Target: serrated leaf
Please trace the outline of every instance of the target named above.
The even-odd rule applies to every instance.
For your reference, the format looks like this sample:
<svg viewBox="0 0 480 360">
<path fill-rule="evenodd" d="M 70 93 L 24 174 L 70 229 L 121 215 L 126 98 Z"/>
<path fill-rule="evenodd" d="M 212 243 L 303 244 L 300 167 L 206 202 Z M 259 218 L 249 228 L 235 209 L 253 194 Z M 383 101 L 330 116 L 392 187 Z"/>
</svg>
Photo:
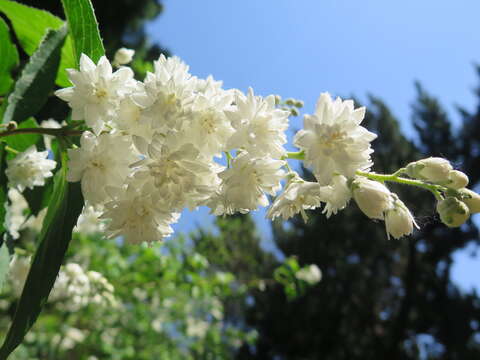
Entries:
<svg viewBox="0 0 480 360">
<path fill-rule="evenodd" d="M 33 259 L 31 267 L 11 325 L 5 340 L 0 350 L 0 359 L 4 360 L 22 341 L 25 335 L 36 320 L 54 284 L 72 236 L 72 230 L 76 223 L 83 206 L 83 200 L 79 183 L 70 184 L 66 182 L 67 166 L 67 158 L 66 151 L 62 151 L 62 167 L 55 176 L 52 196 L 39 238 L 39 245 Z"/>
<path fill-rule="evenodd" d="M 9 270 L 10 257 L 9 252 L 7 246 L 8 245 L 4 242 L 0 247 L 0 293 L 2 289 Z"/>
<path fill-rule="evenodd" d="M 12 24 L 13 28 L 21 46 L 27 54 L 31 56 L 38 47 L 44 35 L 48 29 L 53 29 L 58 30 L 66 23 L 61 19 L 46 11 L 38 9 L 18 3 L 14 1 L 6 0 L 0 0 L 0 12 L 2 12 L 8 17 Z M 64 69 L 76 67 L 76 62 L 73 50 L 73 44 L 70 37 L 68 36 L 61 50 L 61 60 L 58 72 L 56 78 L 56 83 L 60 86 L 65 87 L 72 86 Z"/>
<path fill-rule="evenodd" d="M 90 0 L 62 0 L 63 7 L 65 12 L 72 37 L 76 61 L 78 62 L 82 53 L 86 54 L 88 56 L 96 63 L 105 52 L 98 28 L 98 24 L 94 13 L 92 5 Z"/>
<path fill-rule="evenodd" d="M 18 123 L 37 113 L 45 103 L 54 86 L 55 78 L 59 65 L 60 57 L 60 51 L 65 39 L 67 32 L 66 26 L 58 30 L 48 30 L 47 34 L 37 50 L 29 60 L 16 84 L 14 90 L 8 99 L 8 104 L 3 119 L 3 124 L 14 120 Z"/>
<path fill-rule="evenodd" d="M 0 95 L 3 95 L 7 93 L 13 84 L 13 80 L 11 72 L 18 64 L 19 60 L 18 56 L 18 52 L 15 46 L 11 41 L 9 29 L 7 25 L 4 20 L 0 18 L 0 85 Z"/>
</svg>

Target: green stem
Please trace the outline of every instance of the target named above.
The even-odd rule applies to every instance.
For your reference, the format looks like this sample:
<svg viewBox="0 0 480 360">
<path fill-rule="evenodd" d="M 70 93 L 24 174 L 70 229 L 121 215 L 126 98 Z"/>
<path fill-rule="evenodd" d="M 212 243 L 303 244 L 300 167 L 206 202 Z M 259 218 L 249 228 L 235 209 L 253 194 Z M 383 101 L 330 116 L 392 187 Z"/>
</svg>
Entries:
<svg viewBox="0 0 480 360">
<path fill-rule="evenodd" d="M 437 200 L 442 200 L 443 198 L 440 193 L 443 188 L 442 186 L 433 184 L 426 183 L 420 180 L 410 179 L 397 176 L 397 175 L 401 169 L 393 174 L 380 174 L 369 172 L 357 171 L 356 174 L 370 179 L 382 182 L 386 181 L 389 182 L 394 182 L 407 185 L 419 187 L 428 190 L 433 193 L 433 194 Z"/>
<path fill-rule="evenodd" d="M 18 129 L 8 130 L 0 133 L 0 137 L 4 137 L 9 136 L 20 134 L 38 134 L 56 136 L 81 136 L 84 131 L 80 130 L 72 130 L 68 128 L 16 128 Z"/>
<path fill-rule="evenodd" d="M 16 155 L 20 153 L 20 152 L 14 149 L 7 145 L 4 149 L 9 152 Z"/>
<path fill-rule="evenodd" d="M 294 152 L 287 152 L 286 156 L 282 157 L 282 159 L 287 159 L 304 160 L 305 158 L 305 153 L 302 149 L 302 151 Z"/>
</svg>

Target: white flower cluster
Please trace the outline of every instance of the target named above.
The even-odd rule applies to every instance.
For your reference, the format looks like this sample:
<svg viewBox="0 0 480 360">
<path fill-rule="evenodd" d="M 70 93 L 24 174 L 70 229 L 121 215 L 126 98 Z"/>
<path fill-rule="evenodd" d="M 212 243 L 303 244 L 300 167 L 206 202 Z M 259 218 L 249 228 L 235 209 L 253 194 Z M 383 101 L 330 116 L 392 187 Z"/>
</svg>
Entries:
<svg viewBox="0 0 480 360">
<path fill-rule="evenodd" d="M 65 310 L 73 312 L 91 304 L 104 307 L 115 306 L 117 303 L 115 298 L 113 285 L 101 274 L 95 271 L 89 271 L 85 272 L 81 266 L 75 263 L 69 263 L 62 268 L 59 273 L 49 298 L 50 301 L 58 301 L 60 306 Z M 9 268 L 9 276 L 13 294 L 17 297 L 19 297 L 23 289 L 30 267 L 30 258 L 26 256 L 22 256 L 15 254 L 12 259 Z"/>
<path fill-rule="evenodd" d="M 106 232 L 110 237 L 121 236 L 133 243 L 158 240 L 172 234 L 171 224 L 177 221 L 182 210 L 208 206 L 215 215 L 245 213 L 270 204 L 269 196 L 276 196 L 285 180 L 284 191 L 277 197 L 267 212 L 267 217 L 288 219 L 299 212 L 306 221 L 306 211 L 324 205 L 323 212 L 329 217 L 346 207 L 352 197 L 363 211 L 369 218 L 384 220 L 388 234 L 396 238 L 411 233 L 416 223 L 406 205 L 369 171 L 373 164 L 371 143 L 377 136 L 360 125 L 365 117 L 365 108 L 355 108 L 352 100 L 333 99 L 327 92 L 320 95 L 314 115 L 305 115 L 304 126 L 295 136 L 294 143 L 301 151 L 288 154 L 284 147 L 290 111 L 279 103 L 279 98 L 272 95 L 266 97 L 256 96 L 251 88 L 246 95 L 238 89 L 224 90 L 220 82 L 211 77 L 201 79 L 191 75 L 187 65 L 176 57 L 167 58 L 162 55 L 154 64 L 154 73 L 148 73 L 143 82 L 135 80 L 131 69 L 121 65 L 130 62 L 132 54 L 121 49 L 113 62 L 119 69 L 114 72 L 108 60 L 103 56 L 96 65 L 87 56 L 81 55 L 80 70 L 68 70 L 73 87 L 56 91 L 57 95 L 72 107 L 72 120 L 84 120 L 93 131 L 82 134 L 80 147 L 69 150 L 69 181 L 80 181 L 88 209 L 92 207 L 100 219 L 106 220 Z M 408 165 L 404 172 L 412 179 L 457 189 L 463 188 L 468 180 L 464 174 L 442 163 L 432 170 L 432 159 Z M 299 158 L 312 172 L 317 181 L 307 182 L 290 169 L 286 162 L 288 158 Z M 463 211 L 450 200 L 449 204 L 441 205 L 439 209 L 455 207 Z M 301 102 L 289 100 L 282 105 L 301 106 Z"/>
<path fill-rule="evenodd" d="M 255 95 L 251 89 L 245 94 L 237 90 L 226 90 L 211 77 L 200 79 L 191 75 L 181 59 L 160 57 L 154 64 L 155 73 L 148 73 L 143 82 L 134 80 L 132 70 L 124 66 L 114 72 L 105 56 L 96 65 L 87 56 L 81 55 L 80 70 L 69 70 L 69 78 L 75 86 L 57 91 L 58 96 L 68 102 L 72 108 L 72 120 L 84 119 L 93 131 L 82 134 L 80 147 L 69 151 L 69 181 L 81 181 L 82 189 L 87 205 L 101 212 L 100 219 L 107 219 L 106 232 L 111 236 L 123 235 L 130 243 L 158 240 L 172 233 L 171 224 L 178 220 L 180 212 L 185 208 L 193 209 L 203 205 L 209 206 L 216 215 L 250 211 L 269 204 L 268 195 L 274 196 L 281 187 L 280 182 L 287 173 L 282 169 L 287 163 L 282 159 L 286 154 L 285 147 L 289 112 L 276 108 L 274 96 L 262 97 Z"/>
<path fill-rule="evenodd" d="M 56 161 L 48 159 L 48 151 L 38 152 L 34 144 L 25 151 L 18 154 L 12 159 L 7 161 L 7 168 L 5 172 L 8 178 L 10 188 L 11 187 L 16 188 L 21 192 L 26 188 L 33 189 L 34 186 L 41 186 L 45 185 L 45 178 L 53 176 L 52 170 L 56 167 Z"/>
</svg>

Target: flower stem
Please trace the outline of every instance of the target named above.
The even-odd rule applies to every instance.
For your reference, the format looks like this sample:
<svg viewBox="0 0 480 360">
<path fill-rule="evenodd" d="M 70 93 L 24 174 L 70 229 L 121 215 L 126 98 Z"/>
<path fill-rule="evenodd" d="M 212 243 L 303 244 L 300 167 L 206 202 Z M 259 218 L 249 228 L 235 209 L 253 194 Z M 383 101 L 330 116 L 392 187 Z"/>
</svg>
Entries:
<svg viewBox="0 0 480 360">
<path fill-rule="evenodd" d="M 283 159 L 289 159 L 304 160 L 305 158 L 305 154 L 303 150 L 302 151 L 294 152 L 287 152 L 286 156 L 283 157 Z"/>
<path fill-rule="evenodd" d="M 20 134 L 39 134 L 55 136 L 81 136 L 83 132 L 82 130 L 72 130 L 68 128 L 18 128 L 16 129 L 8 130 L 0 133 L 0 137 L 10 136 Z"/>
<path fill-rule="evenodd" d="M 428 190 L 433 193 L 433 194 L 438 201 L 444 199 L 439 191 L 445 189 L 439 185 L 431 184 L 424 182 L 420 180 L 411 179 L 400 177 L 396 174 L 403 173 L 403 168 L 392 174 L 380 174 L 369 172 L 357 171 L 356 174 L 374 180 L 383 182 L 385 181 L 390 182 L 394 182 L 407 185 L 419 187 Z"/>
</svg>

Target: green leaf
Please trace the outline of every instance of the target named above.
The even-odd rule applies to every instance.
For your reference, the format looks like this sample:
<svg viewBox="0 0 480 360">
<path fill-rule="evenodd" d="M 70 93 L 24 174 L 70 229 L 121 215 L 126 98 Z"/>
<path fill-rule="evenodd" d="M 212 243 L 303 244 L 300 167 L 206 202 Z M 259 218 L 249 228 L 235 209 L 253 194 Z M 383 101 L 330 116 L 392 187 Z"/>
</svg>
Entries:
<svg viewBox="0 0 480 360">
<path fill-rule="evenodd" d="M 7 152 L 5 150 L 5 144 L 0 142 L 0 240 L 3 240 L 3 235 L 5 231 L 5 226 L 6 206 L 8 200 L 7 193 L 7 186 L 8 180 L 5 173 Z"/>
<path fill-rule="evenodd" d="M 83 207 L 83 200 L 79 183 L 70 184 L 66 182 L 67 166 L 67 158 L 66 151 L 62 151 L 62 167 L 55 176 L 52 196 L 39 238 L 39 245 L 33 259 L 31 267 L 9 331 L 0 350 L 0 360 L 5 360 L 9 355 L 22 341 L 25 335 L 36 320 L 54 284 L 72 236 L 72 230 Z"/>
<path fill-rule="evenodd" d="M 12 121 L 19 123 L 31 116 L 35 115 L 38 110 L 43 106 L 54 86 L 55 76 L 58 69 L 60 58 L 60 51 L 65 39 L 67 32 L 66 26 L 58 30 L 49 30 L 44 39 L 23 70 L 21 75 L 15 85 L 15 89 L 8 99 L 8 104 L 3 119 L 3 124 Z"/>
<path fill-rule="evenodd" d="M 13 83 L 11 72 L 12 72 L 13 68 L 17 66 L 19 61 L 18 54 L 17 50 L 15 46 L 11 41 L 10 36 L 9 29 L 7 25 L 4 20 L 0 18 L 0 54 L 2 54 L 0 57 L 0 95 L 6 94 L 10 89 Z"/>
<path fill-rule="evenodd" d="M 28 149 L 32 145 L 37 144 L 41 139 L 41 134 L 29 134 L 18 134 L 11 136 L 3 137 L 2 140 L 10 147 L 15 150 L 22 152 Z M 37 123 L 32 117 L 21 123 L 18 127 L 18 129 L 27 128 L 37 128 L 39 127 Z M 15 156 L 9 156 L 10 158 Z"/>
<path fill-rule="evenodd" d="M 2 242 L 4 243 L 0 246 L 0 291 L 1 291 L 9 270 L 10 257 L 6 242 Z"/>
<path fill-rule="evenodd" d="M 31 56 L 38 47 L 44 35 L 48 29 L 60 29 L 64 24 L 63 20 L 46 11 L 27 6 L 10 0 L 0 0 L 0 12 L 3 12 L 10 20 L 20 44 L 26 53 Z M 59 86 L 66 87 L 71 86 L 66 73 L 64 69 L 76 67 L 76 62 L 73 50 L 73 44 L 70 37 L 67 37 L 61 52 L 61 60 L 59 70 L 57 74 L 56 82 Z"/>
<path fill-rule="evenodd" d="M 62 2 L 68 23 L 70 32 L 72 36 L 76 60 L 79 61 L 81 54 L 83 53 L 90 57 L 95 63 L 105 54 L 105 52 L 98 28 L 98 24 L 94 13 L 92 5 L 90 0 L 62 0 Z"/>
<path fill-rule="evenodd" d="M 43 209 L 48 206 L 49 202 L 53 189 L 53 182 L 49 178 L 44 186 L 36 186 L 32 189 L 28 188 L 24 190 L 23 194 L 28 204 L 31 214 L 36 216 Z"/>
</svg>

